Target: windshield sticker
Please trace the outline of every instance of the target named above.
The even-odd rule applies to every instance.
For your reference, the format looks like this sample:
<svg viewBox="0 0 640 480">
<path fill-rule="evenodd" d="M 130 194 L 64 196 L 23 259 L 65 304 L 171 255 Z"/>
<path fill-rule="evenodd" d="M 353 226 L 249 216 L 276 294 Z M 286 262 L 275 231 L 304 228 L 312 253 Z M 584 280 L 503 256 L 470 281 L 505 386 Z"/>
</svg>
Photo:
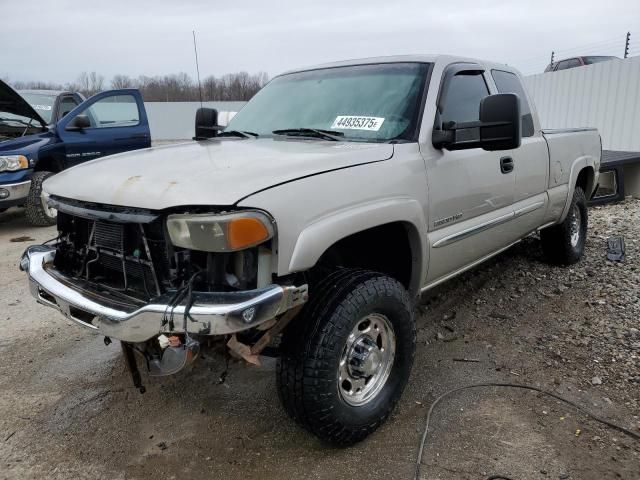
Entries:
<svg viewBox="0 0 640 480">
<path fill-rule="evenodd" d="M 337 116 L 330 129 L 349 129 L 356 130 L 379 131 L 385 119 L 386 118 L 380 117 L 356 116 Z"/>
<path fill-rule="evenodd" d="M 52 106 L 46 105 L 33 104 L 31 105 L 34 109 L 39 110 L 49 111 L 52 110 Z"/>
</svg>

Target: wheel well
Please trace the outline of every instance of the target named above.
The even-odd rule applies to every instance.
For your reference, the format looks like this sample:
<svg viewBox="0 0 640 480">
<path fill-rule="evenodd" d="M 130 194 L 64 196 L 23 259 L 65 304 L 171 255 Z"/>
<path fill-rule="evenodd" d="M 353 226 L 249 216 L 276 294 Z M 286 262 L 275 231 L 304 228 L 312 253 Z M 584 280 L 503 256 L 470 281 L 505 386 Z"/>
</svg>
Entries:
<svg viewBox="0 0 640 480">
<path fill-rule="evenodd" d="M 353 234 L 338 241 L 325 251 L 314 268 L 323 268 L 343 267 L 362 268 L 384 273 L 399 281 L 410 291 L 416 290 L 419 280 L 419 267 L 414 268 L 414 257 L 413 252 L 419 243 L 415 238 L 418 233 L 412 234 L 414 227 L 403 222 L 395 222 L 372 228 Z"/>
<path fill-rule="evenodd" d="M 595 176 L 594 171 L 592 167 L 585 167 L 580 171 L 576 181 L 576 185 L 582 188 L 586 195 L 587 199 L 591 196 L 594 186 L 594 182 Z"/>
<path fill-rule="evenodd" d="M 39 158 L 33 170 L 37 172 L 40 171 L 46 171 L 50 172 L 59 173 L 62 169 L 58 161 L 51 157 L 45 157 L 43 158 Z"/>
</svg>

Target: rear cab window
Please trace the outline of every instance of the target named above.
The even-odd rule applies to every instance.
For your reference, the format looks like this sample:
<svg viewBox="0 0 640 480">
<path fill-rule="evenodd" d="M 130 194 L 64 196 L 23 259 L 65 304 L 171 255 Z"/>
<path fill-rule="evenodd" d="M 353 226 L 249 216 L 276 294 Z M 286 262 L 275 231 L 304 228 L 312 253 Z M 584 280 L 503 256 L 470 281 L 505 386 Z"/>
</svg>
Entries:
<svg viewBox="0 0 640 480">
<path fill-rule="evenodd" d="M 62 118 L 72 110 L 80 104 L 72 95 L 65 95 L 60 101 L 58 109 L 58 120 Z"/>
<path fill-rule="evenodd" d="M 530 105 L 529 105 L 525 91 L 518 76 L 511 72 L 493 69 L 491 72 L 492 77 L 496 85 L 497 91 L 500 93 L 510 93 L 517 94 L 520 99 L 520 105 L 522 117 L 522 137 L 529 137 L 534 135 L 534 125 Z"/>
</svg>

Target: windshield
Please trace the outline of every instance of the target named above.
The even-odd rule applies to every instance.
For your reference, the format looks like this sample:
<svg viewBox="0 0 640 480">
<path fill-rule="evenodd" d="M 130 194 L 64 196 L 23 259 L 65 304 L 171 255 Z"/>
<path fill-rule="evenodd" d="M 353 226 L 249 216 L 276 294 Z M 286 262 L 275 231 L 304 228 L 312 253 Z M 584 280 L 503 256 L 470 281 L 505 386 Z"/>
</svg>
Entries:
<svg viewBox="0 0 640 480">
<path fill-rule="evenodd" d="M 51 123 L 53 108 L 56 97 L 51 95 L 31 93 L 29 92 L 18 92 L 45 121 L 47 124 Z"/>
<path fill-rule="evenodd" d="M 339 132 L 341 140 L 379 142 L 394 140 L 412 140 L 415 136 L 420 107 L 429 65 L 422 63 L 391 63 L 384 64 L 336 67 L 288 74 L 277 77 L 256 94 L 252 99 L 230 122 L 226 130 L 254 132 L 260 136 L 274 136 L 273 131 L 297 129 L 317 129 Z"/>
</svg>

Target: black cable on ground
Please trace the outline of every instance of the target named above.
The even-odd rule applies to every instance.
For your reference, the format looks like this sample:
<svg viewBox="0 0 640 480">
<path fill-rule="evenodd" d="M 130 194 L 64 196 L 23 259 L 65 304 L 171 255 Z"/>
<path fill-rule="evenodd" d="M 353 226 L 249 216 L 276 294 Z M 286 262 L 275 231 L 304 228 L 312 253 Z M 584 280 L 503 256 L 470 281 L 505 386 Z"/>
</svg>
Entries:
<svg viewBox="0 0 640 480">
<path fill-rule="evenodd" d="M 634 432 L 629 429 L 615 424 L 608 420 L 598 416 L 590 412 L 580 405 L 559 395 L 534 386 L 521 384 L 505 383 L 479 383 L 452 389 L 442 394 L 432 403 L 428 412 L 423 433 L 418 451 L 414 480 L 419 480 L 423 453 L 429 429 L 429 425 L 432 413 L 434 409 L 442 399 L 450 395 L 466 389 L 488 387 L 501 387 L 516 388 L 535 391 L 554 398 L 560 401 L 570 405 L 589 417 L 611 428 L 619 431 L 631 437 L 636 440 L 640 440 L 640 434 Z M 492 475 L 486 480 L 513 480 L 508 477 L 499 475 Z"/>
</svg>

